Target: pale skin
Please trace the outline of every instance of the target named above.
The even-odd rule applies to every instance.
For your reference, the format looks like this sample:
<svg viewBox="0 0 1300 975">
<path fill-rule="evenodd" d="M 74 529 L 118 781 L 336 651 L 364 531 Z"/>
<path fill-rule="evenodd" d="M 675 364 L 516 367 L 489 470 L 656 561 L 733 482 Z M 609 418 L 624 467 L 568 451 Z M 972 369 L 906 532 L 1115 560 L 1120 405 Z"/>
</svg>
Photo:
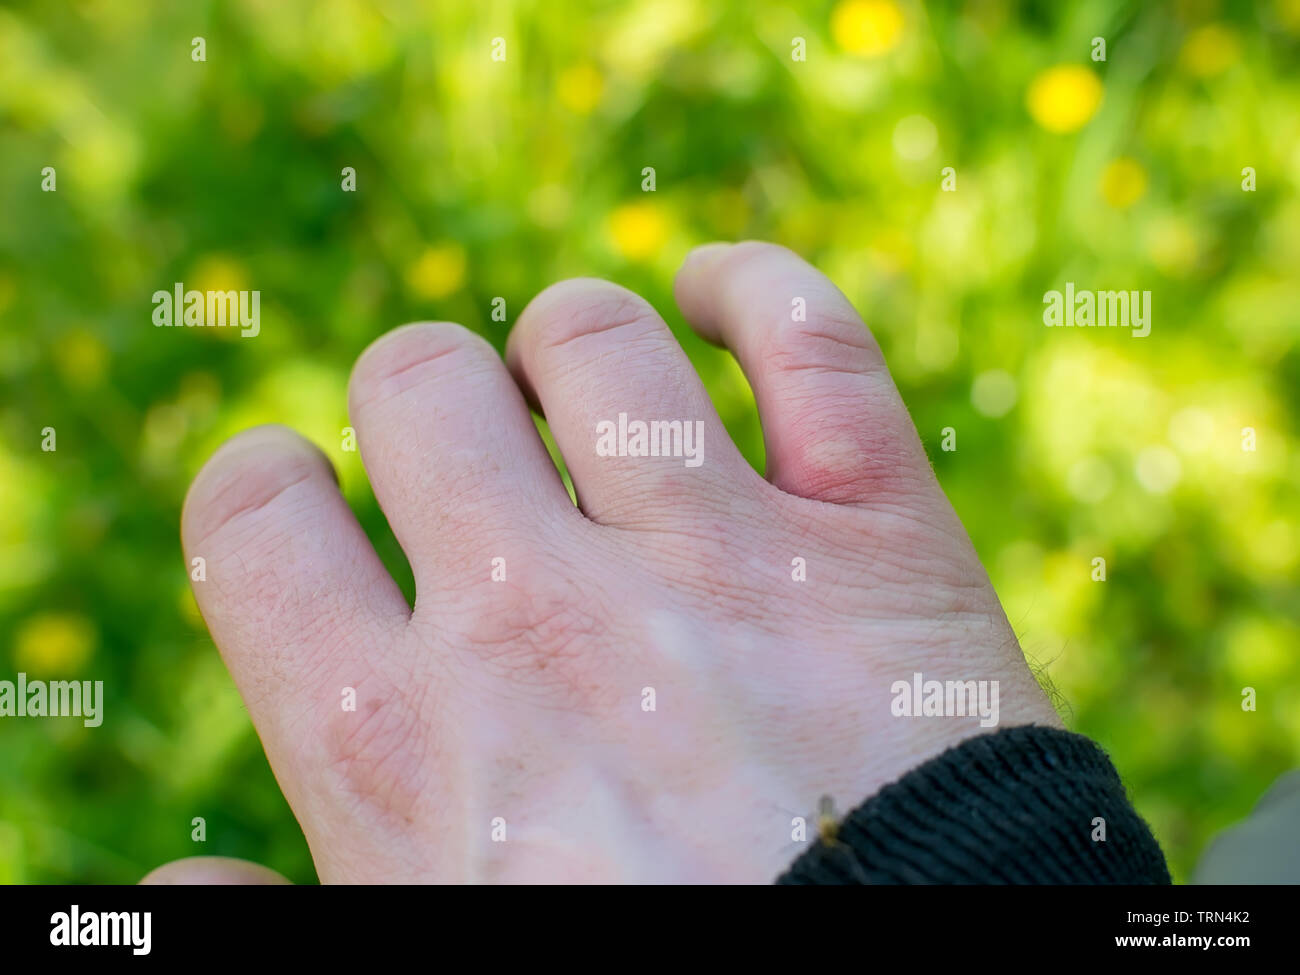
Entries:
<svg viewBox="0 0 1300 975">
<path fill-rule="evenodd" d="M 1030 671 L 981 562 L 938 482 L 876 342 L 848 300 L 818 271 L 785 248 L 752 241 L 692 251 L 675 279 L 676 303 L 692 328 L 734 353 L 754 391 L 766 440 L 767 478 L 754 472 L 731 441 L 687 357 L 657 311 L 629 290 L 587 278 L 555 284 L 529 303 L 510 334 L 505 363 L 484 339 L 453 323 L 420 323 L 388 332 L 361 355 L 349 383 L 349 411 L 370 483 L 414 574 L 417 596 L 412 611 L 351 512 L 322 453 L 285 427 L 258 427 L 224 444 L 197 475 L 184 505 L 182 533 L 186 559 L 206 558 L 207 580 L 193 584 L 202 613 L 240 691 L 324 882 L 771 882 L 801 851 L 791 840 L 791 816 L 806 815 L 815 841 L 820 796 L 844 811 L 980 728 L 979 717 L 903 718 L 892 715 L 890 685 L 921 671 L 927 679 L 1000 681 L 1000 726 L 1061 724 Z M 631 418 L 704 421 L 704 464 L 687 468 L 681 458 L 598 456 L 595 426 L 623 412 Z M 239 861 L 195 857 L 155 869 L 148 882 L 267 882 L 278 875 Z M 530 403 L 547 418 L 580 502 L 575 508 L 530 416 Z M 792 321 L 792 298 L 804 298 L 807 321 Z M 493 581 L 493 558 L 505 559 L 506 581 Z M 347 687 L 356 689 L 355 712 L 341 705 Z"/>
</svg>

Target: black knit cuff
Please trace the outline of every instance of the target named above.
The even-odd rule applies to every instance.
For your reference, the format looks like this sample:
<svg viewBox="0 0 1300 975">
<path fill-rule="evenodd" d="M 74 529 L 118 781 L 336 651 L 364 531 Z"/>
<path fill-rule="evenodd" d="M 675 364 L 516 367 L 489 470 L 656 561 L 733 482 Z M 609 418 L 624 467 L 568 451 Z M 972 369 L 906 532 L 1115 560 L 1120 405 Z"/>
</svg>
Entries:
<svg viewBox="0 0 1300 975">
<path fill-rule="evenodd" d="M 971 738 L 922 764 L 854 809 L 840 824 L 830 842 L 820 839 L 777 880 L 778 884 L 1166 884 L 1172 882 L 1163 855 L 1150 830 L 1131 805 L 1116 770 L 1098 744 L 1080 735 L 1030 724 Z"/>
</svg>

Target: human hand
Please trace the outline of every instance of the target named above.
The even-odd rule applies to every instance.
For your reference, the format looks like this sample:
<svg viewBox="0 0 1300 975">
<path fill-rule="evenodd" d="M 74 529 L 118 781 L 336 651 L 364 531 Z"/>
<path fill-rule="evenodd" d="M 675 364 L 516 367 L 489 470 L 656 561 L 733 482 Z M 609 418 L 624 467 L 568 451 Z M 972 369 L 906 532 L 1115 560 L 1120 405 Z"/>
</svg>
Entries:
<svg viewBox="0 0 1300 975">
<path fill-rule="evenodd" d="M 674 287 L 683 316 L 703 335 L 732 349 L 753 386 L 765 433 L 768 480 L 753 472 L 729 438 L 688 359 L 659 315 L 637 295 L 599 280 L 571 280 L 545 290 L 524 310 L 509 339 L 505 366 L 488 342 L 455 324 L 417 324 L 388 333 L 361 355 L 350 384 L 350 413 L 373 490 L 412 567 L 418 593 L 413 613 L 342 498 L 325 457 L 285 428 L 248 430 L 221 448 L 198 475 L 186 500 L 182 532 L 187 559 L 205 557 L 208 575 L 195 594 L 326 882 L 770 881 L 792 861 L 791 816 L 809 814 L 823 793 L 848 808 L 961 739 L 987 731 L 979 717 L 896 717 L 895 681 L 997 681 L 1000 725 L 1060 723 L 1029 670 L 980 561 L 937 481 L 877 345 L 846 298 L 820 273 L 784 248 L 754 242 L 699 248 L 687 258 Z M 623 413 L 632 421 L 682 421 L 685 437 L 676 456 L 606 456 Z M 526 396 L 546 415 L 581 505 L 575 509 L 532 420 Z M 187 876 L 183 860 L 161 871 L 171 880 Z M 356 710 L 344 710 L 345 688 L 355 688 Z"/>
</svg>

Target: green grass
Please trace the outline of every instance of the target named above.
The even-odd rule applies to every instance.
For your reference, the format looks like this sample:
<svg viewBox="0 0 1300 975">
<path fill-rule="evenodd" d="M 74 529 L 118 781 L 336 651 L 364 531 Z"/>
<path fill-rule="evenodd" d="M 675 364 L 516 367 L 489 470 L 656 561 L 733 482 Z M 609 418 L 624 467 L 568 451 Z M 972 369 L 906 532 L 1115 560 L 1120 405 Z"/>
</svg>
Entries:
<svg viewBox="0 0 1300 975">
<path fill-rule="evenodd" d="M 296 426 L 332 454 L 347 493 L 388 563 L 411 584 L 354 454 L 340 450 L 347 372 L 362 347 L 409 319 L 458 320 L 502 346 L 510 323 L 535 292 L 566 275 L 604 275 L 642 292 L 680 334 L 745 455 L 761 466 L 761 436 L 747 386 L 726 357 L 689 336 L 671 300 L 671 274 L 693 243 L 759 237 L 794 247 L 837 280 L 878 336 L 943 482 L 985 561 L 1027 653 L 1057 688 L 1071 727 L 1099 738 L 1184 880 L 1213 832 L 1242 817 L 1275 776 L 1299 763 L 1300 339 L 1300 3 L 1197 3 L 765 4 L 719 2 L 367 4 L 358 0 L 203 3 L 85 2 L 55 5 L 19 0 L 0 11 L 0 675 L 17 673 L 105 680 L 105 724 L 0 720 L 0 881 L 130 882 L 166 859 L 198 853 L 251 857 L 304 882 L 314 877 L 306 847 L 190 597 L 176 529 L 187 482 L 216 443 L 246 425 L 272 421 Z M 175 283 L 261 290 L 261 335 L 153 328 L 150 295 Z M 1069 281 L 1081 288 L 1151 290 L 1152 331 L 1044 328 L 1042 294 Z M 207 819 L 207 843 L 191 841 L 192 818 Z M 956 452 L 938 449 L 944 427 L 957 430 Z M 41 192 L 43 167 L 55 167 L 57 191 Z M 43 428 L 56 428 L 57 451 L 41 451 Z M 1090 60 L 1096 35 L 1107 40 L 1107 61 Z M 191 60 L 192 37 L 204 37 L 207 61 Z M 656 192 L 642 192 L 643 168 L 655 167 Z M 356 169 L 356 192 L 342 191 L 343 167 Z M 505 37 L 506 61 L 491 60 L 493 37 Z M 496 297 L 506 299 L 507 323 L 489 316 Z M 808 60 L 792 61 L 793 38 L 804 37 Z M 1091 580 L 1095 557 L 1106 558 L 1106 582 Z M 1257 711 L 1240 708 L 1246 686 L 1258 693 Z M 1242 451 L 1242 428 L 1256 431 L 1257 450 Z"/>
</svg>

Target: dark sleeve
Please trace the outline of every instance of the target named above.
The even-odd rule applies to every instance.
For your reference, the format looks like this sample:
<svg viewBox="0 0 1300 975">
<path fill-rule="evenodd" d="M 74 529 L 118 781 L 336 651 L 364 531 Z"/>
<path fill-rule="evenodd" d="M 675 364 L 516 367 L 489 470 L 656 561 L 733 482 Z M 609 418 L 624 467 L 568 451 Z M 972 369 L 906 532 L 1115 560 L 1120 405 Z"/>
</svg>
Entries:
<svg viewBox="0 0 1300 975">
<path fill-rule="evenodd" d="M 830 843 L 818 839 L 776 882 L 782 884 L 1170 884 L 1166 861 L 1150 830 L 1129 802 L 1116 770 L 1101 748 L 1085 736 L 1030 724 L 971 738 L 917 767 L 861 804 L 844 818 Z"/>
</svg>

